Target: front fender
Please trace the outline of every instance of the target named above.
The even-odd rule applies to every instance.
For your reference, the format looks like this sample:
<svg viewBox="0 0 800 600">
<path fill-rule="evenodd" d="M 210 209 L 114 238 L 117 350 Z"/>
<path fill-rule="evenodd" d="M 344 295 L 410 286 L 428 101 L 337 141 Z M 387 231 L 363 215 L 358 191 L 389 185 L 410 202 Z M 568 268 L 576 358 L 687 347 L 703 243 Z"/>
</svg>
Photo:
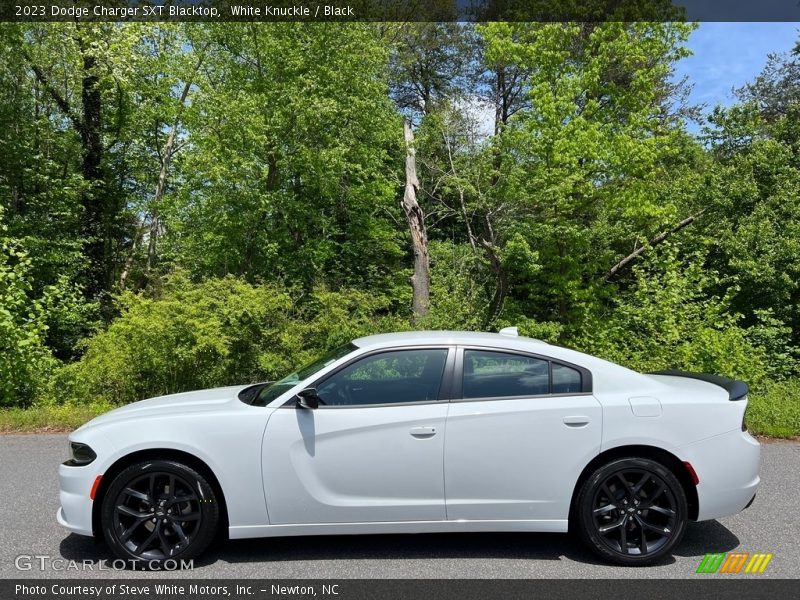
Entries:
<svg viewBox="0 0 800 600">
<path fill-rule="evenodd" d="M 121 460 L 136 452 L 159 450 L 184 452 L 205 463 L 219 481 L 227 506 L 230 526 L 266 525 L 268 521 L 263 491 L 261 465 L 261 444 L 270 409 L 243 405 L 232 410 L 213 414 L 207 413 L 161 416 L 150 418 L 144 416 L 128 420 L 110 422 L 93 427 L 87 427 L 73 434 L 69 439 L 89 444 L 96 452 L 97 458 L 92 464 L 78 469 L 91 469 L 91 476 L 69 487 L 82 493 L 87 481 L 105 473 Z"/>
</svg>

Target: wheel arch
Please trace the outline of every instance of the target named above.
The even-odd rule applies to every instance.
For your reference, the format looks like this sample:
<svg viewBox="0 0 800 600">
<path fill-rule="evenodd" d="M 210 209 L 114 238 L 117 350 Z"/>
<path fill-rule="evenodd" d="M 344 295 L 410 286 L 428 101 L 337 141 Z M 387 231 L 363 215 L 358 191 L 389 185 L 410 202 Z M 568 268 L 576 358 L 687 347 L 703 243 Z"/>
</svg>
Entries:
<svg viewBox="0 0 800 600">
<path fill-rule="evenodd" d="M 224 493 L 218 479 L 213 471 L 203 460 L 192 454 L 184 451 L 171 448 L 153 448 L 132 452 L 117 459 L 103 474 L 96 492 L 92 507 L 92 530 L 95 538 L 101 539 L 101 522 L 102 504 L 107 491 L 118 474 L 128 467 L 138 462 L 149 460 L 170 460 L 184 464 L 196 470 L 206 478 L 218 499 L 220 509 L 219 536 L 227 536 L 229 523 L 227 505 Z"/>
<path fill-rule="evenodd" d="M 586 479 L 598 468 L 612 460 L 628 457 L 645 458 L 657 461 L 672 472 L 680 483 L 686 495 L 688 510 L 688 516 L 690 520 L 697 520 L 699 509 L 699 503 L 697 489 L 688 470 L 680 459 L 670 452 L 659 447 L 644 445 L 623 445 L 603 451 L 591 460 L 582 471 L 575 484 L 571 498 L 569 516 L 569 525 L 571 530 L 576 519 L 576 500 L 580 489 Z"/>
</svg>

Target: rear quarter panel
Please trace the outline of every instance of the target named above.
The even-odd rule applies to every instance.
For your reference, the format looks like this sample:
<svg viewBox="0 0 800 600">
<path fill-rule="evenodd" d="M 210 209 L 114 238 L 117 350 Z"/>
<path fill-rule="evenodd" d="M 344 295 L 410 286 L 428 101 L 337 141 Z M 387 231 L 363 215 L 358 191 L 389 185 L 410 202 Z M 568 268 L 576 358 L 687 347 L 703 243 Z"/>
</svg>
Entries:
<svg viewBox="0 0 800 600">
<path fill-rule="evenodd" d="M 643 375 L 631 371 L 622 378 L 596 377 L 595 395 L 603 407 L 603 451 L 620 446 L 638 444 L 656 446 L 672 452 L 680 457 L 679 449 L 687 445 L 740 428 L 747 400 L 729 401 L 727 392 L 719 386 L 706 382 L 692 379 Z M 646 406 L 647 410 L 634 410 L 640 403 Z"/>
</svg>

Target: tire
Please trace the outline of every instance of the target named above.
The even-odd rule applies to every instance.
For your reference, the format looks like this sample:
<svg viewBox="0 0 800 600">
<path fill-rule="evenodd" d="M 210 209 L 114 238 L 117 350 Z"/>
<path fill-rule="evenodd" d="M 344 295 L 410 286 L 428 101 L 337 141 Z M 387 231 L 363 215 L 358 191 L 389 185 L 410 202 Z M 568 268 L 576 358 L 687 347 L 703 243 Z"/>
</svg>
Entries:
<svg viewBox="0 0 800 600">
<path fill-rule="evenodd" d="M 131 568 L 141 568 L 154 570 L 175 569 L 184 561 L 192 559 L 201 554 L 215 538 L 220 520 L 219 506 L 213 490 L 203 475 L 183 463 L 167 460 L 150 460 L 131 465 L 116 476 L 104 496 L 101 511 L 101 524 L 104 537 L 110 548 L 117 557 L 126 561 Z"/>
<path fill-rule="evenodd" d="M 688 519 L 687 501 L 683 488 L 673 473 L 660 463 L 650 459 L 631 457 L 613 460 L 594 471 L 582 485 L 576 499 L 577 532 L 585 544 L 605 561 L 627 566 L 644 566 L 658 561 L 668 554 L 680 541 L 685 531 Z"/>
</svg>

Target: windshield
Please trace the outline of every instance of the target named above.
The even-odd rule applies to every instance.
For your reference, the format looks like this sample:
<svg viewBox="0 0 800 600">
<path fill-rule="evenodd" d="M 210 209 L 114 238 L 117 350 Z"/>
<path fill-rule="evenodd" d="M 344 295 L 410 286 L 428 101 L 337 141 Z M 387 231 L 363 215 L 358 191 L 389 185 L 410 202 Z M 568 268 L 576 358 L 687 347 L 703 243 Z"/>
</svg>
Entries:
<svg viewBox="0 0 800 600">
<path fill-rule="evenodd" d="M 302 381 L 312 376 L 319 371 L 358 348 L 354 344 L 350 343 L 330 351 L 316 360 L 289 374 L 277 381 L 258 385 L 259 390 L 257 394 L 245 394 L 253 388 L 248 388 L 240 394 L 240 399 L 254 406 L 265 406 L 274 400 L 282 394 Z"/>
</svg>

